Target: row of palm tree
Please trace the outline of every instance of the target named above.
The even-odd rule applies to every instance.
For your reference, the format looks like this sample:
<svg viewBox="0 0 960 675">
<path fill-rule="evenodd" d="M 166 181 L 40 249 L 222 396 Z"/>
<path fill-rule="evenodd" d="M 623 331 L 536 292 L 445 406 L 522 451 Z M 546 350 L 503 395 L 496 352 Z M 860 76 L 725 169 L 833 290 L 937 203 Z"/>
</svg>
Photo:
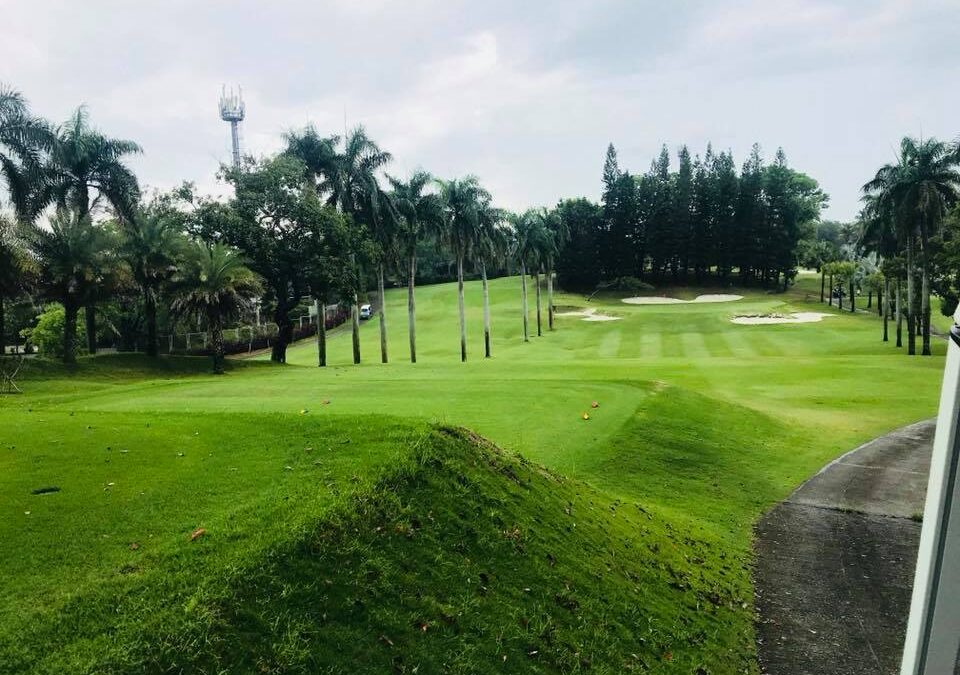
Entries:
<svg viewBox="0 0 960 675">
<path fill-rule="evenodd" d="M 557 213 L 543 209 L 513 216 L 493 205 L 491 194 L 474 175 L 447 180 L 437 179 L 424 170 L 415 170 L 406 180 L 386 174 L 389 190 L 382 187 L 377 175 L 390 163 L 391 155 L 383 150 L 359 127 L 342 139 L 338 136 L 324 137 L 312 126 L 286 134 L 286 153 L 302 161 L 306 169 L 305 179 L 328 203 L 368 230 L 377 248 L 374 254 L 378 289 L 381 362 L 388 363 L 388 341 L 384 302 L 384 277 L 391 266 L 406 275 L 407 287 L 409 359 L 417 361 L 415 280 L 417 244 L 430 235 L 442 244 L 456 264 L 460 354 L 462 362 L 468 360 L 464 282 L 467 265 L 472 265 L 480 274 L 483 293 L 484 357 L 492 356 L 488 277 L 488 269 L 513 255 L 520 263 L 525 297 L 526 268 L 533 270 L 539 294 L 539 273 L 547 273 L 549 324 L 553 329 L 553 264 L 567 233 Z M 353 334 L 354 362 L 360 362 L 359 333 L 356 295 L 353 299 Z M 524 303 L 524 340 L 528 340 L 527 309 Z"/>
<path fill-rule="evenodd" d="M 94 128 L 84 107 L 59 127 L 31 115 L 20 94 L 0 89 L 0 165 L 17 221 L 0 221 L 0 335 L 5 335 L 3 300 L 24 292 L 27 280 L 38 296 L 63 303 L 65 312 L 64 359 L 74 360 L 77 319 L 83 310 L 90 353 L 97 350 L 97 305 L 120 293 L 135 292 L 143 309 L 147 354 L 158 354 L 158 307 L 165 300 L 175 316 L 189 313 L 204 317 L 213 337 L 215 369 L 222 369 L 222 329 L 263 287 L 244 263 L 244 251 L 200 242 L 186 234 L 185 217 L 164 197 L 146 203 L 126 159 L 142 151 L 135 142 L 107 137 Z M 542 334 L 540 274 L 546 274 L 548 326 L 553 329 L 553 281 L 555 260 L 566 238 L 566 227 L 556 211 L 540 209 L 512 215 L 493 205 L 492 196 L 474 175 L 443 181 L 420 169 L 404 180 L 383 173 L 392 158 L 359 128 L 343 136 L 323 136 L 309 127 L 285 135 L 285 157 L 293 157 L 303 168 L 303 185 L 362 235 L 343 252 L 359 270 L 358 257 L 375 269 L 379 306 L 381 361 L 388 362 L 387 324 L 383 306 L 385 277 L 394 272 L 407 278 L 409 359 L 417 361 L 415 284 L 418 246 L 428 237 L 447 251 L 456 266 L 461 360 L 467 360 L 464 280 L 469 267 L 479 274 L 483 291 L 484 357 L 492 354 L 488 272 L 516 259 L 522 272 L 524 340 L 529 340 L 526 276 L 532 272 L 536 284 L 538 335 Z M 359 297 L 365 291 L 359 282 L 332 289 L 351 304 L 354 362 L 360 362 Z M 319 349 L 319 364 L 325 365 L 325 350 Z"/>
<path fill-rule="evenodd" d="M 905 310 L 907 329 L 908 354 L 916 355 L 916 335 L 922 335 L 921 355 L 930 355 L 931 242 L 940 231 L 944 216 L 960 199 L 960 143 L 946 143 L 933 138 L 920 140 L 905 136 L 901 142 L 896 161 L 882 166 L 873 178 L 863 186 L 865 204 L 862 216 L 862 247 L 887 263 L 880 266 L 886 277 L 894 273 L 897 289 L 903 276 L 906 282 Z M 897 294 L 897 315 L 901 314 L 898 290 Z M 920 294 L 916 288 L 918 276 L 920 283 Z"/>
</svg>

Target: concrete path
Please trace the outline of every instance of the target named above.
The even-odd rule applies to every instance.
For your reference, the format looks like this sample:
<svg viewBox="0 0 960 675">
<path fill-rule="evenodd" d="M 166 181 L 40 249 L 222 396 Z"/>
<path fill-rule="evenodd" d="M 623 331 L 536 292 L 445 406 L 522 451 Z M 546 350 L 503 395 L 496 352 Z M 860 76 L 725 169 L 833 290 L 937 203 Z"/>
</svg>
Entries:
<svg viewBox="0 0 960 675">
<path fill-rule="evenodd" d="M 756 589 L 758 652 L 762 672 L 771 675 L 881 675 L 898 673 L 921 524 L 913 519 L 922 513 L 935 425 L 933 420 L 908 426 L 870 442 L 830 464 L 762 518 L 756 529 Z"/>
</svg>

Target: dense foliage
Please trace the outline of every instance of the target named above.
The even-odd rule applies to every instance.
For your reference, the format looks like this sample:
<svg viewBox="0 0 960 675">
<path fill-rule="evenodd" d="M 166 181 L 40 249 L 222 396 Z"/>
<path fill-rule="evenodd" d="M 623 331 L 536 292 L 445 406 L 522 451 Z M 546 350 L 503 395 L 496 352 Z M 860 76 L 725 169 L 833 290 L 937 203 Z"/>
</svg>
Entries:
<svg viewBox="0 0 960 675">
<path fill-rule="evenodd" d="M 778 150 L 772 164 L 765 165 L 756 144 L 738 174 L 731 152 L 714 153 L 709 144 L 704 156 L 692 158 L 685 145 L 679 150 L 677 171 L 671 171 L 669 152 L 665 146 L 646 174 L 637 176 L 621 169 L 613 145 L 608 148 L 603 170 L 603 193 L 600 206 L 582 199 L 563 202 L 558 207 L 571 236 L 560 253 L 559 276 L 565 287 L 588 290 L 603 282 L 623 277 L 702 283 L 710 276 L 723 283 L 735 280 L 742 284 L 787 285 L 795 275 L 798 261 L 798 245 L 806 230 L 817 221 L 827 198 L 813 178 L 789 168 L 783 150 Z"/>
</svg>

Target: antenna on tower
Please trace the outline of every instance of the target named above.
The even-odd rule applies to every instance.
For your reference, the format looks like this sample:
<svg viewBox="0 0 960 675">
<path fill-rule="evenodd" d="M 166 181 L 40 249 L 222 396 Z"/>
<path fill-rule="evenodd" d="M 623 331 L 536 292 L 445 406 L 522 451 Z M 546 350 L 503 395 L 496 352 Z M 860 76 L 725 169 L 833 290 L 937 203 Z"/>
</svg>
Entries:
<svg viewBox="0 0 960 675">
<path fill-rule="evenodd" d="M 245 117 L 245 106 L 242 96 L 242 88 L 235 93 L 232 88 L 228 93 L 224 84 L 222 88 L 219 104 L 220 115 L 222 120 L 230 123 L 231 131 L 233 165 L 238 171 L 240 167 L 240 139 L 239 126 Z"/>
</svg>

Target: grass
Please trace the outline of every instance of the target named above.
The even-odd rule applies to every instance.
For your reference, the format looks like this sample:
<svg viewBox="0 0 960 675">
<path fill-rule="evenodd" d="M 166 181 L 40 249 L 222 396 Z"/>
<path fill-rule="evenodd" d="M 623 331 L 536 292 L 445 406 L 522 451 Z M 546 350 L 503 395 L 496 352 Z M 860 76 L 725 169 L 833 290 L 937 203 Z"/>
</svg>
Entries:
<svg viewBox="0 0 960 675">
<path fill-rule="evenodd" d="M 598 324 L 561 316 L 554 331 L 525 344 L 520 337 L 519 280 L 512 277 L 491 282 L 495 358 L 481 359 L 480 287 L 468 283 L 470 361 L 459 364 L 455 289 L 450 284 L 418 289 L 418 365 L 405 362 L 405 293 L 388 292 L 391 364 L 381 365 L 376 319 L 362 328 L 363 365 L 352 367 L 349 334 L 330 340 L 330 368 L 318 370 L 312 342 L 291 347 L 286 367 L 255 360 L 234 361 L 227 376 L 210 377 L 204 360 L 107 357 L 83 360 L 76 372 L 34 362 L 23 380 L 24 395 L 0 400 L 0 536 L 6 544 L 0 552 L 0 662 L 39 672 L 124 672 L 138 670 L 305 672 L 670 672 L 755 672 L 749 567 L 752 526 L 758 515 L 833 457 L 882 432 L 934 414 L 944 345 L 935 340 L 933 358 L 910 358 L 880 340 L 881 322 L 868 314 L 830 316 L 818 324 L 738 327 L 730 315 L 822 309 L 817 279 L 803 279 L 788 295 L 746 291 L 744 301 L 702 305 L 628 306 L 609 296 L 588 304 L 622 319 Z M 448 428 L 468 427 L 520 459 Z M 587 307 L 585 297 L 560 294 L 556 304 Z M 30 491 L 50 485 L 61 491 L 35 496 Z"/>
</svg>

